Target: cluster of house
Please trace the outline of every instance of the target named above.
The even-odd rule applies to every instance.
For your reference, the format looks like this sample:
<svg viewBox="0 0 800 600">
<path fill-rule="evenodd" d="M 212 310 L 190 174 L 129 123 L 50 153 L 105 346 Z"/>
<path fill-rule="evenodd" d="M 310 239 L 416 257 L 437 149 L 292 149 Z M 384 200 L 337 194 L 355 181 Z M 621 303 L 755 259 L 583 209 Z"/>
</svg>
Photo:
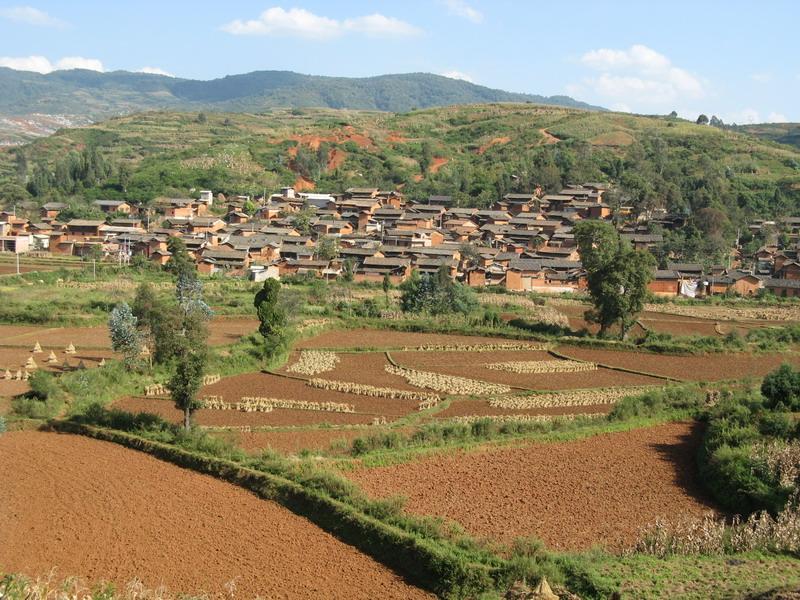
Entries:
<svg viewBox="0 0 800 600">
<path fill-rule="evenodd" d="M 197 199 L 162 199 L 144 208 L 124 201 L 98 200 L 93 205 L 108 216 L 104 219 L 57 219 L 66 206 L 53 202 L 42 205 L 38 219 L 31 220 L 0 211 L 0 251 L 103 256 L 124 262 L 137 255 L 162 266 L 170 259 L 169 238 L 181 237 L 201 273 L 247 276 L 257 280 L 288 275 L 312 275 L 333 280 L 349 271 L 356 281 L 382 281 L 387 275 L 394 284 L 402 282 L 415 270 L 428 274 L 446 268 L 452 276 L 474 287 L 501 286 L 512 291 L 568 292 L 583 289 L 586 284 L 573 233 L 574 224 L 583 219 L 611 219 L 612 210 L 604 200 L 607 184 L 586 183 L 567 187 L 555 195 L 541 192 L 507 194 L 487 209 L 456 207 L 450 196 L 432 196 L 422 201 L 408 201 L 401 192 L 367 188 L 351 188 L 336 194 L 297 192 L 290 186 L 266 198 L 226 197 L 204 190 Z M 660 295 L 691 295 L 732 292 L 748 295 L 763 287 L 773 287 L 780 295 L 794 295 L 800 287 L 800 259 L 774 249 L 767 274 L 717 268 L 705 270 L 699 265 L 672 265 L 656 272 L 650 291 Z M 648 224 L 635 219 L 621 229 L 621 235 L 639 249 L 653 249 L 663 241 L 661 235 L 648 233 Z M 682 218 L 664 214 L 650 218 L 664 228 L 681 227 Z"/>
</svg>

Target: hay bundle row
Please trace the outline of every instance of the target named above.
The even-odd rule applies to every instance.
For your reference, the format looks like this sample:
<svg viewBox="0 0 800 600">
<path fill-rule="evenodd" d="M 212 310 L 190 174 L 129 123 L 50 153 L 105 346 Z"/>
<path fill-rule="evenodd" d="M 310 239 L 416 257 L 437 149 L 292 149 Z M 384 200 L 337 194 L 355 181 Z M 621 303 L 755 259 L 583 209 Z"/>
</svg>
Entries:
<svg viewBox="0 0 800 600">
<path fill-rule="evenodd" d="M 267 407 L 271 410 L 275 408 L 284 409 L 316 411 L 346 413 L 354 413 L 355 409 L 353 405 L 343 403 L 327 402 L 318 402 L 258 397 L 242 397 L 239 402 L 232 405 L 238 407 L 237 410 L 261 410 Z"/>
<path fill-rule="evenodd" d="M 402 351 L 433 352 L 483 352 L 506 351 L 541 351 L 547 349 L 547 345 L 527 343 L 523 342 L 519 343 L 511 342 L 507 343 L 464 344 L 452 344 L 424 345 L 413 347 L 403 347 Z"/>
<path fill-rule="evenodd" d="M 524 414 L 518 415 L 470 415 L 454 417 L 450 420 L 455 422 L 467 424 L 485 420 L 502 423 L 507 422 L 549 422 L 555 420 L 564 420 L 571 421 L 580 418 L 593 419 L 606 417 L 606 413 L 582 413 L 580 414 L 554 415 L 528 415 Z"/>
<path fill-rule="evenodd" d="M 418 401 L 431 401 L 437 404 L 441 399 L 438 395 L 425 392 L 402 390 L 344 381 L 328 380 L 317 378 L 307 380 L 306 384 L 312 387 L 329 391 L 333 391 L 371 397 L 380 397 L 392 399 Z"/>
<path fill-rule="evenodd" d="M 642 388 L 605 388 L 603 389 L 577 390 L 530 395 L 524 396 L 508 396 L 489 399 L 489 405 L 496 408 L 515 409 L 550 408 L 557 407 L 585 406 L 611 404 L 615 403 L 621 399 L 642 392 Z"/>
<path fill-rule="evenodd" d="M 220 381 L 221 377 L 219 374 L 212 374 L 210 375 L 204 375 L 202 381 L 202 385 L 206 386 L 214 384 Z"/>
<path fill-rule="evenodd" d="M 432 372 L 420 371 L 386 364 L 385 369 L 387 373 L 403 377 L 409 384 L 419 387 L 430 389 L 450 395 L 471 395 L 482 396 L 508 393 L 512 390 L 509 386 L 461 377 Z"/>
<path fill-rule="evenodd" d="M 4 379 L 9 381 L 14 380 L 26 381 L 31 377 L 27 370 L 18 370 L 12 373 L 8 368 L 4 373 Z"/>
<path fill-rule="evenodd" d="M 512 361 L 488 364 L 485 367 L 491 370 L 496 370 L 522 374 L 566 373 L 584 372 L 597 370 L 597 365 L 590 362 L 570 360 L 546 360 L 544 361 Z"/>
<path fill-rule="evenodd" d="M 307 375 L 314 375 L 335 369 L 340 359 L 334 352 L 310 350 L 303 350 L 297 362 L 287 368 L 287 371 Z"/>
<path fill-rule="evenodd" d="M 164 396 L 169 394 L 168 388 L 163 384 L 158 383 L 145 386 L 145 396 L 148 397 Z"/>
</svg>

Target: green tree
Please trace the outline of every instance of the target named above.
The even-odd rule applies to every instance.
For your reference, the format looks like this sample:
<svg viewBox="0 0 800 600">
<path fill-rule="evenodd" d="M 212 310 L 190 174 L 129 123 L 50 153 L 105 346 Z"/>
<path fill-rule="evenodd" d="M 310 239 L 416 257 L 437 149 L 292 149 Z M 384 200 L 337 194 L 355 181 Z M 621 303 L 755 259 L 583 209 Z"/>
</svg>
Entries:
<svg viewBox="0 0 800 600">
<path fill-rule="evenodd" d="M 276 279 L 267 279 L 264 283 L 262 289 L 257 292 L 254 299 L 254 304 L 259 321 L 259 332 L 265 340 L 267 354 L 270 355 L 283 345 L 285 337 L 286 314 L 280 304 L 280 297 L 281 283 Z"/>
<path fill-rule="evenodd" d="M 449 273 L 449 268 L 443 264 L 435 274 L 428 274 L 420 275 L 418 271 L 414 270 L 409 278 L 400 285 L 401 295 L 400 303 L 403 312 L 423 312 L 435 315 L 454 313 L 469 314 L 479 306 L 474 292 L 467 286 L 452 280 Z"/>
<path fill-rule="evenodd" d="M 384 276 L 382 283 L 382 288 L 385 296 L 387 307 L 389 304 L 389 295 L 391 288 L 392 290 L 392 285 L 390 277 L 387 272 Z"/>
<path fill-rule="evenodd" d="M 582 264 L 587 273 L 588 288 L 594 307 L 585 314 L 588 321 L 600 324 L 599 336 L 606 336 L 610 328 L 616 324 L 620 325 L 620 337 L 624 339 L 643 307 L 648 294 L 647 285 L 653 276 L 656 261 L 649 252 L 635 250 L 622 239 L 611 223 L 587 220 L 577 224 L 574 231 Z"/>
<path fill-rule="evenodd" d="M 183 412 L 184 416 L 183 422 L 185 431 L 191 430 L 192 414 L 200 405 L 197 399 L 197 394 L 201 386 L 206 362 L 206 353 L 183 341 L 176 363 L 175 370 L 168 384 L 171 397 L 177 408 Z"/>
<path fill-rule="evenodd" d="M 796 411 L 800 410 L 800 371 L 796 371 L 789 364 L 783 364 L 779 368 L 765 376 L 762 383 L 761 390 L 762 394 L 766 399 L 765 405 L 771 409 L 778 408 L 782 406 L 785 410 Z"/>
<path fill-rule="evenodd" d="M 144 282 L 137 287 L 134 299 L 131 308 L 133 314 L 137 320 L 137 327 L 143 338 L 147 340 L 148 346 L 153 350 L 153 325 L 158 319 L 160 314 L 164 309 L 157 297 L 153 287 L 149 282 Z"/>
<path fill-rule="evenodd" d="M 700 114 L 696 120 L 696 124 L 702 125 L 706 125 L 710 122 L 709 121 L 708 117 L 704 114 Z"/>
<path fill-rule="evenodd" d="M 137 318 L 127 303 L 123 302 L 117 305 L 110 314 L 108 325 L 113 351 L 123 354 L 123 361 L 128 368 L 134 367 L 138 363 L 142 348 L 142 338 L 137 328 Z"/>
<path fill-rule="evenodd" d="M 180 275 L 188 275 L 192 277 L 196 277 L 196 273 L 195 264 L 188 252 L 184 240 L 179 237 L 172 236 L 168 240 L 167 247 L 171 255 L 164 267 L 166 271 L 171 273 L 180 279 Z"/>
<path fill-rule="evenodd" d="M 340 249 L 339 246 L 339 242 L 337 238 L 330 236 L 323 236 L 317 240 L 315 252 L 317 258 L 321 260 L 331 261 L 338 257 Z"/>
<path fill-rule="evenodd" d="M 345 282 L 352 282 L 354 278 L 355 262 L 352 258 L 348 258 L 343 261 L 343 265 L 342 278 Z"/>
</svg>

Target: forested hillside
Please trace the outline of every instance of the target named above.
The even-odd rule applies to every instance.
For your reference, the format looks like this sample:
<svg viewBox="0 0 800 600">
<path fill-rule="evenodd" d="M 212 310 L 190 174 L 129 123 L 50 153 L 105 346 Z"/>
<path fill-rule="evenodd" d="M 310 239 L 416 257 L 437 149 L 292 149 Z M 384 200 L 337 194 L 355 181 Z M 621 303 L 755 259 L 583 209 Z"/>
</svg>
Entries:
<svg viewBox="0 0 800 600">
<path fill-rule="evenodd" d="M 619 184 L 609 200 L 641 210 L 660 208 L 692 216 L 690 226 L 666 242 L 688 256 L 704 253 L 717 256 L 748 219 L 800 214 L 800 150 L 730 131 L 674 119 L 574 110 L 544 106 L 503 104 L 438 108 L 398 114 L 325 110 L 275 110 L 263 115 L 155 112 L 122 117 L 84 128 L 66 130 L 23 147 L 0 152 L 1 194 L 6 204 L 66 199 L 79 204 L 95 198 L 123 198 L 147 202 L 158 196 L 185 196 L 195 189 L 210 189 L 216 192 L 259 195 L 290 183 L 303 190 L 338 191 L 354 185 L 401 189 L 412 198 L 424 198 L 431 194 L 452 194 L 460 205 L 486 206 L 507 192 L 528 191 L 539 185 L 551 192 L 570 182 L 603 181 Z"/>
</svg>

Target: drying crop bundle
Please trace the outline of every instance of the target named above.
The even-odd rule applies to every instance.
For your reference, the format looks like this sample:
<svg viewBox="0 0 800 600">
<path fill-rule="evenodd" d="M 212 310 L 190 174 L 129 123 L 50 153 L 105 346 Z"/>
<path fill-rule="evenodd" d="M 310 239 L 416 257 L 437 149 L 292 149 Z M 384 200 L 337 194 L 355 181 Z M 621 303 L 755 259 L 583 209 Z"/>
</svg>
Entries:
<svg viewBox="0 0 800 600">
<path fill-rule="evenodd" d="M 153 384 L 145 386 L 145 396 L 150 397 L 167 395 L 169 393 L 166 387 L 162 384 Z"/>
<path fill-rule="evenodd" d="M 603 389 L 577 390 L 539 394 L 524 396 L 508 396 L 490 399 L 489 403 L 491 407 L 509 409 L 524 409 L 581 406 L 612 404 L 625 397 L 631 396 L 642 392 L 642 388 L 607 388 Z"/>
<path fill-rule="evenodd" d="M 308 375 L 313 375 L 332 370 L 335 368 L 340 359 L 334 352 L 310 350 L 302 350 L 299 360 L 286 369 L 286 371 Z"/>
<path fill-rule="evenodd" d="M 213 374 L 211 375 L 207 375 L 203 376 L 202 383 L 204 386 L 211 385 L 220 381 L 221 377 L 219 374 Z"/>
<path fill-rule="evenodd" d="M 242 397 L 240 401 L 236 405 L 261 407 L 268 406 L 272 408 L 302 410 L 347 413 L 351 413 L 355 412 L 354 406 L 349 404 L 330 402 L 313 402 L 309 401 L 254 397 Z M 239 410 L 247 410 L 243 408 Z"/>
<path fill-rule="evenodd" d="M 486 368 L 493 370 L 497 370 L 523 374 L 564 373 L 584 372 L 597 370 L 597 365 L 590 362 L 571 360 L 547 360 L 545 361 L 513 361 L 487 364 Z"/>
<path fill-rule="evenodd" d="M 512 390 L 509 386 L 438 373 L 421 371 L 390 365 L 385 365 L 386 372 L 403 377 L 410 385 L 436 390 L 438 392 L 453 395 L 472 395 L 481 396 L 507 393 Z"/>
<path fill-rule="evenodd" d="M 405 351 L 432 352 L 446 352 L 453 351 L 476 352 L 513 351 L 539 351 L 548 349 L 546 345 L 525 343 L 496 343 L 490 344 L 455 344 L 425 345 L 414 347 L 405 347 L 401 349 Z"/>
<path fill-rule="evenodd" d="M 328 380 L 317 378 L 307 380 L 306 385 L 324 390 L 340 392 L 371 397 L 379 397 L 402 400 L 423 401 L 431 401 L 437 403 L 441 400 L 438 395 L 424 392 L 393 389 L 393 388 L 378 387 L 365 384 L 344 381 Z"/>
<path fill-rule="evenodd" d="M 529 321 L 564 327 L 569 327 L 569 321 L 567 316 L 554 308 L 550 306 L 538 304 L 528 298 L 503 295 L 498 295 L 486 294 L 481 296 L 481 304 L 488 305 L 503 306 L 507 304 L 518 306 L 525 308 L 525 318 Z"/>
<path fill-rule="evenodd" d="M 486 420 L 497 422 L 547 422 L 555 420 L 574 420 L 577 418 L 588 418 L 592 419 L 605 417 L 606 413 L 584 413 L 582 414 L 554 415 L 528 415 L 524 414 L 518 415 L 471 415 L 455 417 L 449 420 L 461 423 L 470 424 L 477 421 Z"/>
</svg>

